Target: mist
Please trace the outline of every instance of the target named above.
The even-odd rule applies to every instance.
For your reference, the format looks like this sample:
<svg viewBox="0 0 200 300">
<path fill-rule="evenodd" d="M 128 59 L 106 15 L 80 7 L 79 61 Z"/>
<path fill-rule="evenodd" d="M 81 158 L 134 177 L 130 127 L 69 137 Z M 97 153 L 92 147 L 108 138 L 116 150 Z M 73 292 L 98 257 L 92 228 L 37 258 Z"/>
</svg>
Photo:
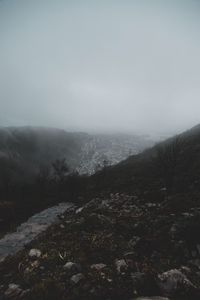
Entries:
<svg viewBox="0 0 200 300">
<path fill-rule="evenodd" d="M 98 1 L 3 0 L 0 5 L 0 126 L 48 126 L 62 128 L 72 131 L 102 131 L 143 132 L 147 133 L 156 132 L 170 132 L 177 133 L 199 123 L 200 101 L 200 41 L 199 37 L 200 23 L 200 6 L 199 1 L 191 0 L 185 1 L 181 0 L 155 1 L 140 0 L 130 1 Z"/>
</svg>

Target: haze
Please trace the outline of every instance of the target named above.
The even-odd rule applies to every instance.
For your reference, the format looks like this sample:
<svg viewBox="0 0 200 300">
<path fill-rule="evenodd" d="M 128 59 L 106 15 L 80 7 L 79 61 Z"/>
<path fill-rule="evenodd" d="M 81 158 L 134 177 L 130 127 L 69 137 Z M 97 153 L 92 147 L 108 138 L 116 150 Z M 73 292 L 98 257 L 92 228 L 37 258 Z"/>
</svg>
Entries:
<svg viewBox="0 0 200 300">
<path fill-rule="evenodd" d="M 200 6 L 199 1 L 169 0 L 165 1 L 141 0 L 105 1 L 23 0 L 2 0 L 0 6 L 0 126 L 13 126 L 30 125 L 58 127 L 78 131 L 88 131 L 161 132 L 178 132 L 188 128 L 200 122 L 200 41 L 199 37 L 200 23 Z"/>
</svg>

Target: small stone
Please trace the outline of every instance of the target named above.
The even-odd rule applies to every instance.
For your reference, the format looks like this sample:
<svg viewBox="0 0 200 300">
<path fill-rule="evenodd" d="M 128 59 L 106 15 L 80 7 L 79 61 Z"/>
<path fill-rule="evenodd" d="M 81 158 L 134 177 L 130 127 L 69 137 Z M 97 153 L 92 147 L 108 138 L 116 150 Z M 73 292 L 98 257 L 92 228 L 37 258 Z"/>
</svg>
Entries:
<svg viewBox="0 0 200 300">
<path fill-rule="evenodd" d="M 78 273 L 78 274 L 72 276 L 70 280 L 72 284 L 76 285 L 77 284 L 82 280 L 84 279 L 84 275 L 82 273 Z"/>
<path fill-rule="evenodd" d="M 130 259 L 134 257 L 135 253 L 136 252 L 131 251 L 129 252 L 127 252 L 123 255 L 125 259 Z"/>
<path fill-rule="evenodd" d="M 141 239 L 140 237 L 136 236 L 134 236 L 131 240 L 130 239 L 128 243 L 129 247 L 134 248 Z M 135 226 L 136 227 L 139 225 L 136 223 Z"/>
<path fill-rule="evenodd" d="M 100 263 L 96 264 L 91 265 L 91 269 L 98 271 L 99 271 L 103 270 L 106 266 L 106 264 Z"/>
<path fill-rule="evenodd" d="M 34 258 L 39 258 L 41 255 L 42 254 L 40 250 L 38 249 L 31 249 L 29 252 L 29 256 L 33 258 L 36 257 Z"/>
<path fill-rule="evenodd" d="M 74 212 L 77 214 L 81 213 L 84 208 L 85 207 L 81 207 L 79 208 Z"/>
<path fill-rule="evenodd" d="M 146 206 L 149 208 L 156 207 L 157 206 L 156 203 L 146 203 Z"/>
<path fill-rule="evenodd" d="M 125 274 L 126 269 L 127 271 L 128 266 L 125 260 L 123 259 L 119 259 L 121 260 L 116 260 L 115 263 L 117 271 L 120 275 L 121 272 L 121 274 Z"/>
<path fill-rule="evenodd" d="M 81 266 L 79 264 L 72 262 L 67 262 L 63 267 L 67 272 L 68 273 L 71 275 L 73 275 L 81 272 Z"/>
<path fill-rule="evenodd" d="M 162 192 L 166 192 L 167 190 L 167 188 L 165 187 L 163 187 L 159 190 Z"/>
<path fill-rule="evenodd" d="M 23 297 L 27 291 L 22 290 L 19 285 L 12 283 L 10 284 L 9 284 L 8 288 L 5 292 L 4 295 L 5 295 L 7 299 L 15 299 L 15 298 L 19 299 Z"/>
</svg>

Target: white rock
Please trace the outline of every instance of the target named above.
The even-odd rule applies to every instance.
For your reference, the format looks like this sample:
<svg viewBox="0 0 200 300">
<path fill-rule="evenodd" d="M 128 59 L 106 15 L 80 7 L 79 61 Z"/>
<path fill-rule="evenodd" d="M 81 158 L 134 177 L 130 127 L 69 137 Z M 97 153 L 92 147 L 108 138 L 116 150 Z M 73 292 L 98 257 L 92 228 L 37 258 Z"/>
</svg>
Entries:
<svg viewBox="0 0 200 300">
<path fill-rule="evenodd" d="M 29 256 L 32 257 L 34 257 L 39 258 L 41 255 L 42 254 L 40 250 L 38 249 L 31 249 L 29 252 Z"/>
<path fill-rule="evenodd" d="M 123 259 L 119 260 L 116 260 L 115 262 L 116 268 L 118 273 L 122 273 L 123 275 L 124 271 L 128 268 L 128 266 L 125 260 Z"/>
<path fill-rule="evenodd" d="M 77 284 L 82 280 L 84 279 L 84 275 L 82 273 L 78 273 L 78 274 L 72 276 L 70 280 L 72 284 Z"/>
<path fill-rule="evenodd" d="M 69 270 L 76 264 L 72 262 L 67 262 L 63 267 L 64 269 Z"/>
<path fill-rule="evenodd" d="M 81 207 L 79 208 L 74 212 L 77 214 L 81 213 L 84 208 L 85 207 Z"/>
</svg>

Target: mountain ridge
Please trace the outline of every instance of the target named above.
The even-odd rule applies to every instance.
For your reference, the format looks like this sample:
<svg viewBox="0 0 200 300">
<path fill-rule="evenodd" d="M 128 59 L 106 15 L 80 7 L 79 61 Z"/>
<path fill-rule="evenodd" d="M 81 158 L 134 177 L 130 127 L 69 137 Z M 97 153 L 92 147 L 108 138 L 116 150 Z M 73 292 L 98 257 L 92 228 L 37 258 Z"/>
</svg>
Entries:
<svg viewBox="0 0 200 300">
<path fill-rule="evenodd" d="M 55 128 L 41 127 L 24 126 L 22 127 L 8 127 L 0 128 L 0 158 L 1 162 L 8 166 L 10 162 L 15 170 L 19 169 L 21 174 L 26 173 L 24 177 L 28 178 L 37 173 L 40 166 L 43 165 L 51 165 L 51 163 L 57 159 L 65 159 L 71 170 L 76 170 L 80 173 L 88 173 L 90 174 L 95 172 L 97 165 L 102 168 L 104 160 L 108 160 L 111 164 L 118 162 L 129 155 L 127 148 L 128 147 L 136 153 L 142 150 L 153 142 L 142 137 L 124 135 L 118 136 L 120 135 L 91 135 L 87 133 L 79 132 L 69 132 L 62 129 Z M 115 145 L 112 145 L 112 140 Z"/>
</svg>

